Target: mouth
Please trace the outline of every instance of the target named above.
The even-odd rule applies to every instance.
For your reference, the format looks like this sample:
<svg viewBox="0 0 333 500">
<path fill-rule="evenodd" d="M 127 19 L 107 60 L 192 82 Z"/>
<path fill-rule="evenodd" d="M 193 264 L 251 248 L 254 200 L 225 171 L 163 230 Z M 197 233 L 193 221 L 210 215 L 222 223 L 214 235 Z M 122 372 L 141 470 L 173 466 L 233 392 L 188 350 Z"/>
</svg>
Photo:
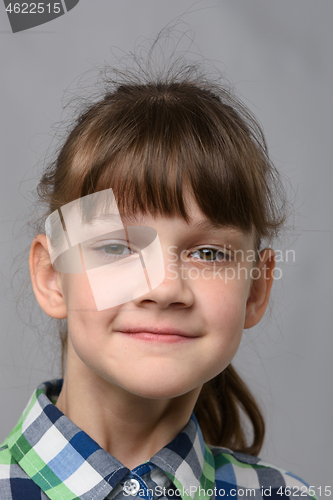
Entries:
<svg viewBox="0 0 333 500">
<path fill-rule="evenodd" d="M 193 334 L 171 327 L 153 327 L 141 326 L 143 327 L 124 328 L 117 331 L 133 339 L 139 340 L 143 340 L 152 342 L 173 343 L 178 343 L 187 342 L 199 337 L 197 335 Z"/>
</svg>

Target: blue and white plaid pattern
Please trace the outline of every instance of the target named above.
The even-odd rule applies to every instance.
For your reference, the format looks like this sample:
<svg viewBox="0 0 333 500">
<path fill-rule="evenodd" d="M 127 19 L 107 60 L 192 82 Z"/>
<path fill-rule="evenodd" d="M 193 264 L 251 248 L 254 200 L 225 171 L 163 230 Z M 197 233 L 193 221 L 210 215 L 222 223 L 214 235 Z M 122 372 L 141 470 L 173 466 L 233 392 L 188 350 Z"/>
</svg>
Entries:
<svg viewBox="0 0 333 500">
<path fill-rule="evenodd" d="M 211 447 L 206 444 L 194 415 L 180 434 L 147 462 L 130 471 L 108 453 L 72 422 L 53 404 L 61 389 L 62 381 L 53 381 L 40 385 L 31 398 L 17 425 L 0 448 L 0 500 L 106 500 L 124 500 L 129 497 L 123 490 L 124 481 L 135 480 L 140 487 L 135 496 L 148 500 L 165 499 L 209 500 L 228 497 L 244 499 L 244 489 L 253 490 L 249 495 L 253 498 L 265 499 L 269 487 L 270 497 L 278 500 L 300 496 L 310 498 L 306 483 L 292 474 L 265 463 L 256 457 L 236 453 L 224 448 Z M 287 485 L 292 489 L 286 490 Z"/>
</svg>

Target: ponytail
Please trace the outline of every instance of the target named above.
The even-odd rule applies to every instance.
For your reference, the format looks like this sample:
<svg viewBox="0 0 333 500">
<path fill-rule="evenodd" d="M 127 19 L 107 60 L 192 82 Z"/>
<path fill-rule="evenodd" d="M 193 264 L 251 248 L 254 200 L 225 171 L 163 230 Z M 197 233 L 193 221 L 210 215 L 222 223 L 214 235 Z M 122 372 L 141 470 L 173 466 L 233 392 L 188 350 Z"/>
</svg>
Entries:
<svg viewBox="0 0 333 500">
<path fill-rule="evenodd" d="M 223 372 L 211 380 L 204 384 L 194 409 L 194 413 L 202 430 L 205 441 L 212 445 L 225 447 L 239 452 L 257 456 L 263 444 L 265 429 L 265 423 L 261 412 L 251 392 L 232 366 L 230 364 Z M 242 423 L 241 410 L 248 418 L 253 428 L 253 439 L 251 444 L 248 444 L 243 421 Z"/>
</svg>

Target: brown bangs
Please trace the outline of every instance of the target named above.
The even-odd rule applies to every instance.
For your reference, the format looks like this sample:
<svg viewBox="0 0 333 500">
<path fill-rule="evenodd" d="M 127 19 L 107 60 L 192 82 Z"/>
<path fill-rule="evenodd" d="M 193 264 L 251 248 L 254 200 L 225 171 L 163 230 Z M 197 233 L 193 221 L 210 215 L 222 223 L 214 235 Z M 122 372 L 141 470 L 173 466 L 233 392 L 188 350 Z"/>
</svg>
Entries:
<svg viewBox="0 0 333 500">
<path fill-rule="evenodd" d="M 193 195 L 200 209 L 211 221 L 239 228 L 248 233 L 254 228 L 259 238 L 270 236 L 280 222 L 270 188 L 270 183 L 274 182 L 274 168 L 269 162 L 263 137 L 257 124 L 237 103 L 223 102 L 231 99 L 225 90 L 220 97 L 210 89 L 204 89 L 192 84 L 184 83 L 164 84 L 132 85 L 122 86 L 89 109 L 81 118 L 68 139 L 71 143 L 71 158 L 59 156 L 57 172 L 62 172 L 62 164 L 67 165 L 71 162 L 70 177 L 64 186 L 67 192 L 65 204 L 72 200 L 103 189 L 112 188 L 121 214 L 144 213 L 149 212 L 153 215 L 179 216 L 189 221 L 183 199 L 185 190 Z"/>
</svg>

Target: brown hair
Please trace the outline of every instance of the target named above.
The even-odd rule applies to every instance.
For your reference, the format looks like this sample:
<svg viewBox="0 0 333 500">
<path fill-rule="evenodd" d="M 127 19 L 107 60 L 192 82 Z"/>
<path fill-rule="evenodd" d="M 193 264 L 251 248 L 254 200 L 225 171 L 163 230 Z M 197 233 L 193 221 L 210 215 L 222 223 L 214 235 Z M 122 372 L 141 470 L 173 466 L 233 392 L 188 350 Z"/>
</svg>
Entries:
<svg viewBox="0 0 333 500">
<path fill-rule="evenodd" d="M 194 70 L 187 68 L 182 72 L 153 79 L 132 77 L 118 84 L 112 82 L 102 98 L 85 109 L 76 120 L 55 162 L 46 169 L 38 187 L 39 198 L 48 204 L 48 213 L 77 198 L 112 187 L 121 214 L 138 212 L 182 217 L 185 221 L 189 220 L 183 200 L 183 189 L 190 189 L 200 209 L 210 220 L 239 228 L 245 232 L 255 231 L 258 250 L 263 238 L 270 239 L 276 235 L 285 218 L 283 190 L 278 174 L 268 157 L 264 136 L 259 124 L 247 109 L 223 86 L 208 82 Z M 209 443 L 256 455 L 260 452 L 264 436 L 264 420 L 252 394 L 230 364 L 222 373 L 204 385 L 195 407 L 195 412 L 205 438 Z M 253 426 L 253 443 L 248 444 L 241 412 L 245 413 Z M 68 332 L 64 327 L 61 333 L 64 360 Z"/>
</svg>

